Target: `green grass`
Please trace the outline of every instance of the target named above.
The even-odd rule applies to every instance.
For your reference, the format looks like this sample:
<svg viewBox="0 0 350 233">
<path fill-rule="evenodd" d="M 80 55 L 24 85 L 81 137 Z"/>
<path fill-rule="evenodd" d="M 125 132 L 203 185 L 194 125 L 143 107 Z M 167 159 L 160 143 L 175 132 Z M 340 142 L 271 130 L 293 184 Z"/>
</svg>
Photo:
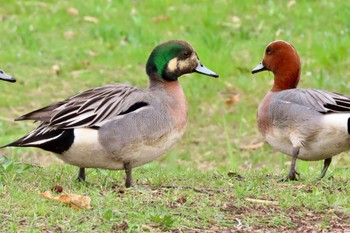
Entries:
<svg viewBox="0 0 350 233">
<path fill-rule="evenodd" d="M 264 73 L 253 76 L 250 72 L 261 60 L 265 46 L 274 39 L 284 39 L 294 44 L 302 60 L 302 78 L 300 86 L 324 89 L 349 94 L 350 36 L 350 4 L 345 1 L 297 1 L 293 6 L 287 6 L 294 1 L 176 1 L 35 1 L 18 1 L 8 0 L 0 5 L 0 67 L 17 78 L 17 84 L 0 83 L 0 145 L 5 144 L 22 136 L 36 125 L 31 122 L 13 122 L 12 119 L 33 110 L 92 87 L 115 82 L 127 83 L 146 88 L 148 79 L 144 71 L 145 62 L 154 46 L 169 39 L 182 39 L 190 42 L 196 50 L 203 64 L 221 75 L 218 79 L 193 74 L 180 78 L 190 107 L 190 123 L 182 140 L 160 160 L 133 170 L 136 186 L 120 194 L 125 172 L 88 169 L 87 184 L 76 183 L 77 168 L 56 162 L 53 155 L 43 151 L 29 148 L 3 150 L 0 171 L 0 229 L 11 232 L 24 231 L 36 232 L 49 231 L 66 231 L 103 232 L 122 229 L 132 232 L 141 231 L 174 231 L 242 229 L 247 230 L 334 230 L 349 226 L 350 205 L 348 180 L 350 159 L 347 152 L 335 158 L 324 180 L 318 182 L 317 178 L 322 167 L 322 162 L 296 162 L 301 175 L 301 181 L 282 183 L 276 181 L 288 172 L 289 158 L 265 145 L 253 150 L 244 148 L 262 141 L 255 122 L 256 109 L 260 101 L 271 86 L 272 74 Z M 43 199 L 38 195 L 56 184 L 61 185 L 66 192 L 91 196 L 93 209 L 76 211 L 70 207 Z M 236 92 L 239 96 L 239 101 L 232 105 L 225 103 Z M 39 168 L 19 163 L 39 163 L 49 167 Z M 86 22 L 85 16 L 97 17 L 98 23 Z M 59 64 L 61 74 L 57 75 L 50 68 Z M 72 7 L 79 11 L 79 15 L 68 14 L 67 10 Z M 251 202 L 248 198 L 271 201 L 267 203 Z M 67 31 L 73 31 L 73 38 L 64 37 Z"/>
</svg>

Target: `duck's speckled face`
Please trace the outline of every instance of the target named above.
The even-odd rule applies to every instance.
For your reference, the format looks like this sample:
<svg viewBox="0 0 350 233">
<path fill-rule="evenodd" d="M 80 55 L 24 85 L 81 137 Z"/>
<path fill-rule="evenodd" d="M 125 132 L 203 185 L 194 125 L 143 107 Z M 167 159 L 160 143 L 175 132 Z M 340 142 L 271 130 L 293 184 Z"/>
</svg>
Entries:
<svg viewBox="0 0 350 233">
<path fill-rule="evenodd" d="M 186 42 L 182 41 L 169 41 L 164 43 L 157 46 L 152 52 L 148 60 L 146 67 L 147 74 L 151 77 L 155 74 L 163 79 L 167 81 L 175 81 L 182 75 L 188 73 L 197 72 L 211 76 L 218 77 L 218 75 L 201 65 L 197 55 L 193 48 Z"/>
</svg>

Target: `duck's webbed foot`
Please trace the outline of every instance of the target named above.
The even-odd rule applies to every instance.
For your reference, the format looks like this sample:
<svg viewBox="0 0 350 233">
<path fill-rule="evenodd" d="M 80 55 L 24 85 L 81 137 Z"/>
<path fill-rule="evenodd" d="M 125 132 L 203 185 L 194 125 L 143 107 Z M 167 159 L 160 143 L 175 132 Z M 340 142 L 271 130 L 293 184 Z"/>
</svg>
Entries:
<svg viewBox="0 0 350 233">
<path fill-rule="evenodd" d="M 292 160 L 290 169 L 289 174 L 285 177 L 280 180 L 284 182 L 290 180 L 297 180 L 297 176 L 301 175 L 297 172 L 295 166 L 296 168 L 296 160 L 299 154 L 300 147 L 294 147 L 293 149 Z"/>
</svg>

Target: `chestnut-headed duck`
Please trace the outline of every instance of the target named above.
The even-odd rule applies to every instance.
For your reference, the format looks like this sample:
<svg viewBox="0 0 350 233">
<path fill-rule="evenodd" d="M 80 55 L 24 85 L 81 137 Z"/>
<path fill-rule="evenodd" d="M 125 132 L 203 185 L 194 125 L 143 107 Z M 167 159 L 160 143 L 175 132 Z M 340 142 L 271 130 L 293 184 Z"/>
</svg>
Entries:
<svg viewBox="0 0 350 233">
<path fill-rule="evenodd" d="M 300 77 L 300 59 L 295 49 L 290 43 L 280 40 L 270 43 L 266 48 L 262 62 L 252 70 L 252 74 L 267 70 L 273 72 L 274 76 L 274 83 L 271 90 L 267 93 L 258 107 L 257 118 L 258 127 L 267 142 L 274 148 L 292 157 L 291 167 L 288 175 L 285 179 L 295 180 L 298 173 L 295 168 L 297 159 L 308 161 L 313 161 L 324 160 L 324 165 L 319 178 L 323 178 L 332 160 L 333 156 L 350 149 L 350 97 L 336 93 L 322 90 L 297 88 Z"/>
<path fill-rule="evenodd" d="M 23 137 L 3 147 L 37 147 L 54 153 L 65 162 L 79 167 L 78 180 L 85 180 L 85 168 L 98 168 L 116 170 L 126 170 L 125 186 L 129 188 L 132 184 L 132 168 L 148 163 L 160 157 L 183 135 L 188 119 L 188 107 L 184 93 L 178 79 L 182 75 L 194 72 L 214 77 L 219 77 L 216 73 L 202 65 L 195 51 L 190 44 L 184 41 L 172 40 L 161 44 L 155 47 L 148 59 L 146 66 L 146 72 L 149 78 L 149 86 L 145 90 L 125 84 L 111 84 L 90 89 L 73 96 L 67 99 L 29 113 L 15 120 L 32 120 L 41 122 L 39 126 Z"/>
<path fill-rule="evenodd" d="M 0 80 L 11 82 L 16 82 L 16 79 L 11 76 L 3 71 L 3 70 L 0 69 Z"/>
</svg>

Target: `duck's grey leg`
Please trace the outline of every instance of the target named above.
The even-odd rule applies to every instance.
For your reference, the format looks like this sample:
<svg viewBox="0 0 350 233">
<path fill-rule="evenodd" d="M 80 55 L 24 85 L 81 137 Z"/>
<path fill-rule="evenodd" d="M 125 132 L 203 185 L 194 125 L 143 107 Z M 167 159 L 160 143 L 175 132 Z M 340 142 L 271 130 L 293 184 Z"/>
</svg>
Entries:
<svg viewBox="0 0 350 233">
<path fill-rule="evenodd" d="M 85 181 L 85 168 L 79 168 L 79 172 L 78 176 L 77 180 L 78 178 L 78 181 Z"/>
<path fill-rule="evenodd" d="M 286 176 L 288 177 L 283 178 L 282 181 L 293 180 L 297 180 L 295 176 L 300 174 L 296 171 L 295 166 L 296 166 L 296 162 L 299 152 L 300 148 L 298 147 L 294 147 L 293 149 L 292 156 L 292 160 L 290 170 L 288 175 Z"/>
<path fill-rule="evenodd" d="M 327 171 L 329 166 L 330 166 L 332 159 L 332 157 L 328 158 L 324 160 L 324 164 L 323 168 L 319 177 L 319 179 L 322 179 L 325 175 Z"/>
<path fill-rule="evenodd" d="M 131 187 L 132 181 L 132 167 L 130 163 L 131 162 L 126 162 L 128 163 L 124 163 L 124 167 L 126 175 L 125 185 L 127 189 L 128 188 Z"/>
</svg>

